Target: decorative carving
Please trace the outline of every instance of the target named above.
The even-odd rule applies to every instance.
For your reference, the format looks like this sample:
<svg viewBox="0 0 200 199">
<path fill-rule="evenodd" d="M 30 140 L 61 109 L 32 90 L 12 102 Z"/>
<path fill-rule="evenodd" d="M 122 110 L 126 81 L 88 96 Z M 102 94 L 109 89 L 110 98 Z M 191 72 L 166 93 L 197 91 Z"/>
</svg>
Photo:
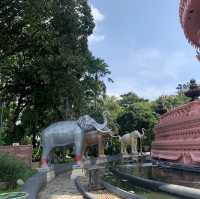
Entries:
<svg viewBox="0 0 200 199">
<path fill-rule="evenodd" d="M 177 108 L 176 109 L 161 116 L 159 124 L 154 128 L 155 136 L 155 140 L 152 144 L 152 149 L 151 153 L 152 157 L 158 159 L 162 159 L 170 161 L 175 162 L 192 165 L 200 165 L 200 106 L 200 101 L 194 101 Z"/>
</svg>

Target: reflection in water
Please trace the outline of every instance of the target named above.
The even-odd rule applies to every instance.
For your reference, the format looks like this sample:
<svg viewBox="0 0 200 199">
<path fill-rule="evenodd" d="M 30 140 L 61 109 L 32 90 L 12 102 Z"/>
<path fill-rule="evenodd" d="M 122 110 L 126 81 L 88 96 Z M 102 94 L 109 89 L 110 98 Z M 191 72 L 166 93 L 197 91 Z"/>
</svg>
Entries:
<svg viewBox="0 0 200 199">
<path fill-rule="evenodd" d="M 156 166 L 144 166 L 146 167 L 139 165 L 130 167 L 125 166 L 121 166 L 120 169 L 121 171 L 123 168 L 123 172 L 125 171 L 130 174 L 154 180 L 161 181 L 168 183 L 176 184 L 180 185 L 187 186 L 195 188 L 200 188 L 200 174 L 198 173 L 194 173 L 190 172 L 182 171 L 177 170 L 168 168 L 163 168 Z"/>
</svg>

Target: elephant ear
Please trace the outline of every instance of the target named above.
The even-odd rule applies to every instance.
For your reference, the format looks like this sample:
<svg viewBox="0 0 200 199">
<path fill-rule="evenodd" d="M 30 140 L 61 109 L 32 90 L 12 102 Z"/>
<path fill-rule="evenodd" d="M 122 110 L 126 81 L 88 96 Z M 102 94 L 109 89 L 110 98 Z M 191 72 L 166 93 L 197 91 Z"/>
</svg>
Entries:
<svg viewBox="0 0 200 199">
<path fill-rule="evenodd" d="M 93 120 L 89 115 L 83 115 L 85 116 L 81 116 L 78 120 L 77 122 L 81 129 L 85 130 L 86 131 L 93 130 L 94 128 L 93 124 L 92 126 Z"/>
</svg>

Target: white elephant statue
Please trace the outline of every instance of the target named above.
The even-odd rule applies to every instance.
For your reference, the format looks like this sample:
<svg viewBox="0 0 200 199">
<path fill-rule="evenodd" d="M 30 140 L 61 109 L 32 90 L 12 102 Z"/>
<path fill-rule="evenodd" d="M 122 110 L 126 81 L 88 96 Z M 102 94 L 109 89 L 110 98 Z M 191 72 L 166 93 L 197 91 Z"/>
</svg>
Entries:
<svg viewBox="0 0 200 199">
<path fill-rule="evenodd" d="M 141 141 L 144 136 L 144 131 L 145 131 L 143 127 L 142 129 L 142 133 L 141 133 L 137 130 L 132 131 L 134 132 L 128 133 L 126 134 L 121 137 L 120 138 L 121 148 L 121 152 L 122 154 L 126 154 L 128 153 L 127 151 L 127 147 L 130 146 L 131 146 L 131 152 L 132 154 L 137 153 L 138 138 L 140 138 L 140 142 L 141 144 Z M 140 144 L 140 153 L 142 154 L 142 147 Z"/>
</svg>

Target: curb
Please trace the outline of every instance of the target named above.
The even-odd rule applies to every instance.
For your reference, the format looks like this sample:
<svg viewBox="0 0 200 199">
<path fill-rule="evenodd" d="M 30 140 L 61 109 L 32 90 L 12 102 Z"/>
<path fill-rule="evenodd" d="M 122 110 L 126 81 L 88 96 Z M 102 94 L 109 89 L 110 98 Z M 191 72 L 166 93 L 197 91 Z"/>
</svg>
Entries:
<svg viewBox="0 0 200 199">
<path fill-rule="evenodd" d="M 95 198 L 91 196 L 91 194 L 87 192 L 83 186 L 81 185 L 79 177 L 77 177 L 74 181 L 76 186 L 78 190 L 84 198 L 89 199 L 95 199 Z"/>
<path fill-rule="evenodd" d="M 126 199 L 144 199 L 144 197 L 139 196 L 133 193 L 130 193 L 124 190 L 114 186 L 109 183 L 108 183 L 103 180 L 101 180 L 101 183 L 104 188 L 107 188 L 105 189 L 113 193 L 121 198 Z"/>
</svg>

